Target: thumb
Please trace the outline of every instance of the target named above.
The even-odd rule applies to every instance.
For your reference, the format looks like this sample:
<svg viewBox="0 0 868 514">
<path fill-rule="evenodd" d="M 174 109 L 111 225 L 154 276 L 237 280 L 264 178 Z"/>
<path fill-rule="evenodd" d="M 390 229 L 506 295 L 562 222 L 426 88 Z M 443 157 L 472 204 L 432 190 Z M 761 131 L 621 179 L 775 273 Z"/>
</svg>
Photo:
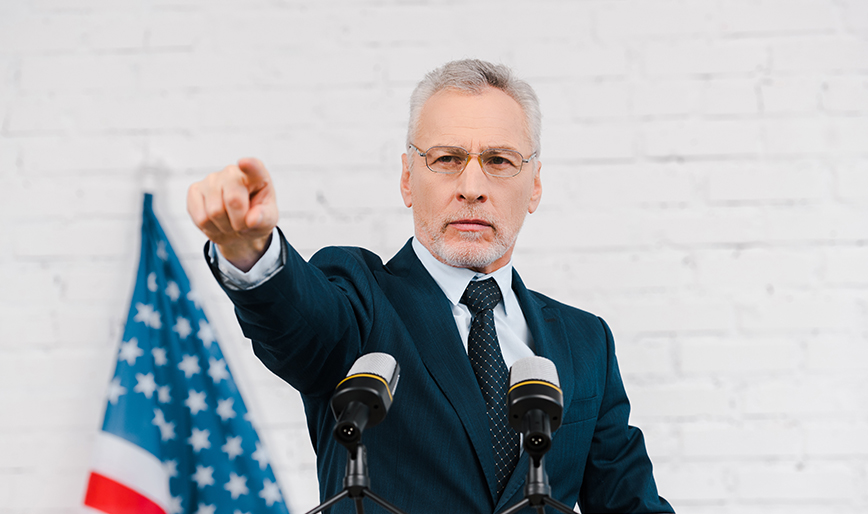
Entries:
<svg viewBox="0 0 868 514">
<path fill-rule="evenodd" d="M 261 204 L 252 206 L 245 216 L 245 220 L 246 226 L 250 229 L 255 229 L 260 228 L 260 225 L 263 221 L 264 215 L 264 211 L 263 206 Z"/>
</svg>

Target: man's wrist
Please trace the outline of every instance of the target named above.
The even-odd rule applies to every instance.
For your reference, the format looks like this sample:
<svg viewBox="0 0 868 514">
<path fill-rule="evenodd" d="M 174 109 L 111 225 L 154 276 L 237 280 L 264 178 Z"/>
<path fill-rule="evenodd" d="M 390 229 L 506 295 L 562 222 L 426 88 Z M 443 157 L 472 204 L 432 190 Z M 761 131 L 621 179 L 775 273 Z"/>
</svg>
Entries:
<svg viewBox="0 0 868 514">
<path fill-rule="evenodd" d="M 209 242 L 206 249 L 206 258 L 219 282 L 231 290 L 248 290 L 257 287 L 269 279 L 282 269 L 286 259 L 284 247 L 286 243 L 284 238 L 279 229 L 275 227 L 272 232 L 272 236 L 264 253 L 248 271 L 244 271 L 238 268 L 224 257 L 215 243 Z"/>
<path fill-rule="evenodd" d="M 265 253 L 269 247 L 274 231 L 261 238 L 232 245 L 215 244 L 221 255 L 223 257 L 239 270 L 246 273 L 254 266 Z"/>
</svg>

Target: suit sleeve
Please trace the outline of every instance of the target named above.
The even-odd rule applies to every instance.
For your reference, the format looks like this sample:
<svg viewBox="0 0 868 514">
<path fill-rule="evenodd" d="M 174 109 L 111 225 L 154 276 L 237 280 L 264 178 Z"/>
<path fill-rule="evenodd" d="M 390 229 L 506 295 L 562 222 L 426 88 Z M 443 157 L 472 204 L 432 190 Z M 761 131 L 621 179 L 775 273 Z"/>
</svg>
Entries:
<svg viewBox="0 0 868 514">
<path fill-rule="evenodd" d="M 315 396 L 329 394 L 362 351 L 372 324 L 372 295 L 369 288 L 373 280 L 360 249 L 330 248 L 318 252 L 308 264 L 288 243 L 280 231 L 282 268 L 265 282 L 252 289 L 240 290 L 229 287 L 210 258 L 209 264 L 215 276 L 235 306 L 235 312 L 244 335 L 252 340 L 254 352 L 266 367 L 304 394 Z"/>
<path fill-rule="evenodd" d="M 652 471 L 652 465 L 647 453 L 641 431 L 629 425 L 630 405 L 624 388 L 615 354 L 613 336 L 607 324 L 600 318 L 604 329 L 607 349 L 605 389 L 585 470 L 585 474 L 579 496 L 579 504 L 583 513 L 651 513 L 674 512 L 669 503 L 658 495 Z"/>
</svg>

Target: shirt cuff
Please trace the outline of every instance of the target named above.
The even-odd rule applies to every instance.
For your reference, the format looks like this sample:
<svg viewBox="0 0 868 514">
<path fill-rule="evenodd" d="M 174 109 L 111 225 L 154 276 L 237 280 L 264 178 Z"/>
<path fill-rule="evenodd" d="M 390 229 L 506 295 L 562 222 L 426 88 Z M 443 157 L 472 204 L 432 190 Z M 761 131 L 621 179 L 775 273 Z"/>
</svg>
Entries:
<svg viewBox="0 0 868 514">
<path fill-rule="evenodd" d="M 268 247 L 265 252 L 249 271 L 243 272 L 235 266 L 222 255 L 216 245 L 211 241 L 209 253 L 213 262 L 216 262 L 219 271 L 224 279 L 224 284 L 231 289 L 242 290 L 249 290 L 257 287 L 265 282 L 282 269 L 284 264 L 281 254 L 281 238 L 277 228 L 275 227 Z"/>
</svg>

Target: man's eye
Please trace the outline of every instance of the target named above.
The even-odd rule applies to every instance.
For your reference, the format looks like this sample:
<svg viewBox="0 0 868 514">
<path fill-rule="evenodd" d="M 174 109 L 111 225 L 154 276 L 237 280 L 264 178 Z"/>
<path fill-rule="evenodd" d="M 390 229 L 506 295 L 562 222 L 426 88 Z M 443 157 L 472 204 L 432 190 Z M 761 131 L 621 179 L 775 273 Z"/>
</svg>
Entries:
<svg viewBox="0 0 868 514">
<path fill-rule="evenodd" d="M 507 155 L 499 154 L 495 154 L 490 156 L 486 157 L 485 161 L 486 165 L 494 166 L 499 167 L 518 167 L 517 161 L 520 159 Z"/>
<path fill-rule="evenodd" d="M 457 164 L 463 162 L 463 159 L 457 156 L 451 155 L 445 155 L 437 158 L 435 162 L 441 164 L 447 164 L 452 165 Z"/>
</svg>

